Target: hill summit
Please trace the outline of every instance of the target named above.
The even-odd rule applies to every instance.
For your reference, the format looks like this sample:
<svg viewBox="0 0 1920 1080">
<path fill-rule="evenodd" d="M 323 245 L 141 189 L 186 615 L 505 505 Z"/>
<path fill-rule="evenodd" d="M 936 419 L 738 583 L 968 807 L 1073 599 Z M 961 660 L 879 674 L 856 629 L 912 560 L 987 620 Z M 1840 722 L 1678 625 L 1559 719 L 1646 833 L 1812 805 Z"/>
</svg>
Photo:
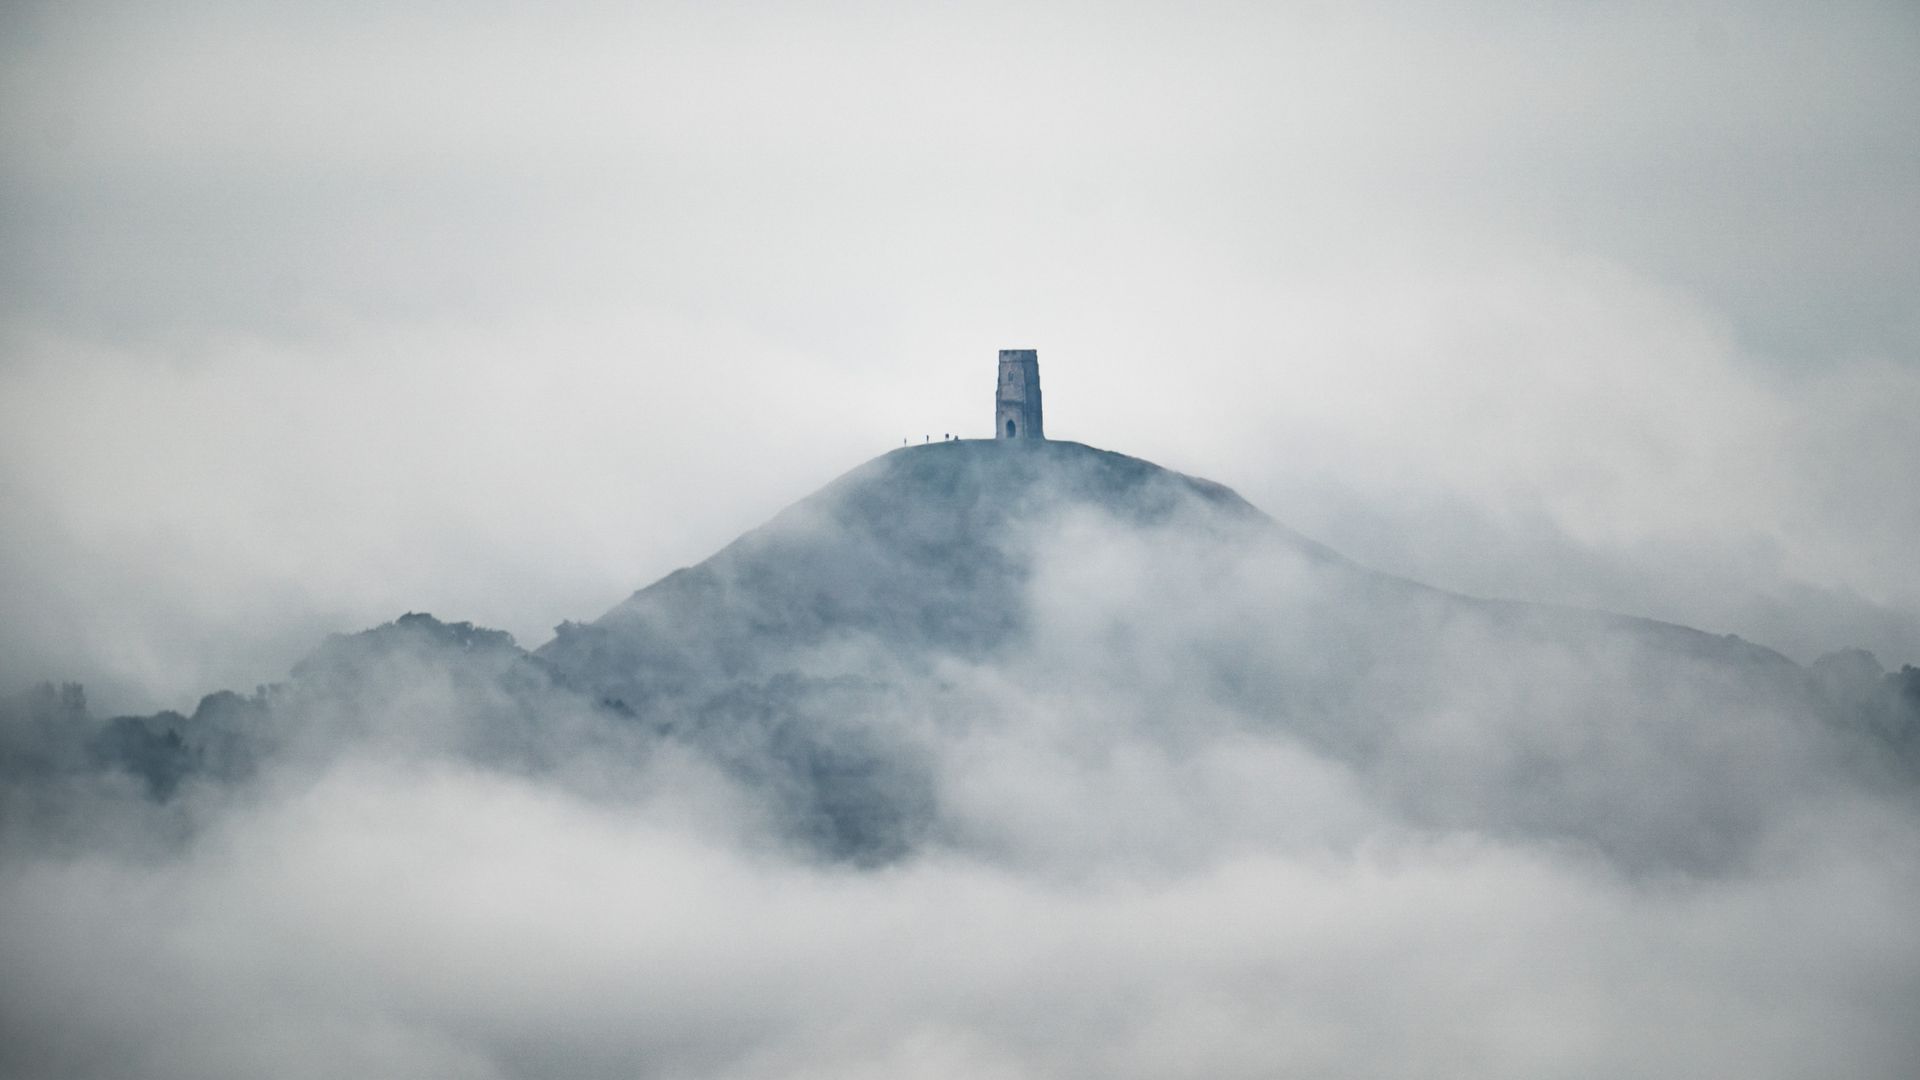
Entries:
<svg viewBox="0 0 1920 1080">
<path fill-rule="evenodd" d="M 959 441 L 900 449 L 861 466 L 694 567 L 683 569 L 640 591 L 590 625 L 568 624 L 539 654 L 567 673 L 641 696 L 664 680 L 734 674 L 789 664 L 794 650 L 862 638 L 894 654 L 949 652 L 980 659 L 1017 642 L 1030 627 L 1029 586 L 1055 532 L 1077 520 L 1140 534 L 1169 528 L 1215 536 L 1225 543 L 1283 539 L 1323 559 L 1336 556 L 1288 533 L 1230 490 L 1129 457 L 1066 441 Z"/>
</svg>

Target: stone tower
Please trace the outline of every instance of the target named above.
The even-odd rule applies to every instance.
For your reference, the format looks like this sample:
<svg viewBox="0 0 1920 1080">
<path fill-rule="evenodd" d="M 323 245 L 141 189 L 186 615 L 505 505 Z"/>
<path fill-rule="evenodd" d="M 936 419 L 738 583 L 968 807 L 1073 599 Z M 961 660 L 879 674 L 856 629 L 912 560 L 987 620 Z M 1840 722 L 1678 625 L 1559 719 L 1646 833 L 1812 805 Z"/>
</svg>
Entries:
<svg viewBox="0 0 1920 1080">
<path fill-rule="evenodd" d="M 999 352 L 998 378 L 995 411 L 995 439 L 1044 439 L 1041 390 L 1036 349 L 1004 349 Z"/>
</svg>

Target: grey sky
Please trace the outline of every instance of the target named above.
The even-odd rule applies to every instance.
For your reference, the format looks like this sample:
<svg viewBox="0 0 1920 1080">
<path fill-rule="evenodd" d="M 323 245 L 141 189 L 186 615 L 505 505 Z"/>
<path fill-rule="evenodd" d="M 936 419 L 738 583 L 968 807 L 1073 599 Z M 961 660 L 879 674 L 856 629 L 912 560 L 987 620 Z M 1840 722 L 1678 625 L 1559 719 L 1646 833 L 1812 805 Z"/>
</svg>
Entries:
<svg viewBox="0 0 1920 1080">
<path fill-rule="evenodd" d="M 1370 564 L 1464 591 L 1597 605 L 1743 634 L 1800 657 L 1865 644 L 1891 664 L 1920 661 L 1920 496 L 1911 476 L 1920 442 L 1920 18 L 1910 5 L 1006 5 L 914 13 L 889 5 L 187 5 L 140 11 L 105 5 L 10 5 L 0 31 L 0 490 L 5 500 L 3 682 L 80 676 L 107 707 L 183 706 L 205 690 L 274 679 L 319 636 L 419 609 L 505 628 L 536 644 L 560 618 L 586 618 L 903 437 L 984 432 L 996 348 L 1039 348 L 1053 434 L 1137 454 L 1230 484 L 1278 518 Z"/>
</svg>

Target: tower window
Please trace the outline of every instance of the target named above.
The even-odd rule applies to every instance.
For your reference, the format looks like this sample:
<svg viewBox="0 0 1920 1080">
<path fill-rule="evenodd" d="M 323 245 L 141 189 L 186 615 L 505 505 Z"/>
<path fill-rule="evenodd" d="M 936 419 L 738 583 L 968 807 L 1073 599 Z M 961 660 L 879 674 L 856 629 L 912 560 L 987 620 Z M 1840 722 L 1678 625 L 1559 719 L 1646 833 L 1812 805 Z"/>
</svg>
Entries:
<svg viewBox="0 0 1920 1080">
<path fill-rule="evenodd" d="M 1006 423 L 1006 436 L 1009 438 L 1014 438 L 1016 434 L 1016 426 L 1014 421 L 1010 419 Z"/>
</svg>

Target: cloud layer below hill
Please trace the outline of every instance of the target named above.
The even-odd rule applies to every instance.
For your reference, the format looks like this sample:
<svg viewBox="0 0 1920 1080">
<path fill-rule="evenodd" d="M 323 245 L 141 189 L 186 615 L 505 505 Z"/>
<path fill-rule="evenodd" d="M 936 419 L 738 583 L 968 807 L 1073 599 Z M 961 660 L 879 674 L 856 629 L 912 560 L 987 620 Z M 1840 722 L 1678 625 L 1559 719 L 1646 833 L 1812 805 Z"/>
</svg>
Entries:
<svg viewBox="0 0 1920 1080">
<path fill-rule="evenodd" d="M 1111 853 L 1089 870 L 1055 874 L 950 853 L 861 873 L 783 860 L 730 833 L 710 801 L 660 795 L 612 807 L 498 772 L 351 762 L 227 818 L 180 857 L 153 862 L 100 856 L 10 863 L 0 875 L 5 1059 L 16 1075 L 487 1077 L 1166 1076 L 1376 1075 L 1903 1077 L 1918 1050 L 1911 1027 L 1920 945 L 1910 912 L 1920 884 L 1912 818 L 1855 811 L 1811 816 L 1781 829 L 1756 870 L 1724 877 L 1637 881 L 1580 854 L 1481 837 L 1407 834 L 1353 803 L 1295 797 L 1292 829 L 1358 838 L 1208 852 L 1188 806 L 1236 780 L 1273 779 L 1273 750 L 1178 769 L 1123 754 L 1079 783 L 1128 791 L 1136 814 L 1164 808 L 1138 797 L 1154 787 L 1177 814 L 1156 828 L 1204 853 L 1172 873 Z M 1074 814 L 1046 821 L 1026 808 L 1030 842 L 1075 847 L 1094 841 Z M 1340 795 L 1338 774 L 1311 790 Z M 1045 778 L 1061 763 L 1027 760 Z"/>
</svg>

